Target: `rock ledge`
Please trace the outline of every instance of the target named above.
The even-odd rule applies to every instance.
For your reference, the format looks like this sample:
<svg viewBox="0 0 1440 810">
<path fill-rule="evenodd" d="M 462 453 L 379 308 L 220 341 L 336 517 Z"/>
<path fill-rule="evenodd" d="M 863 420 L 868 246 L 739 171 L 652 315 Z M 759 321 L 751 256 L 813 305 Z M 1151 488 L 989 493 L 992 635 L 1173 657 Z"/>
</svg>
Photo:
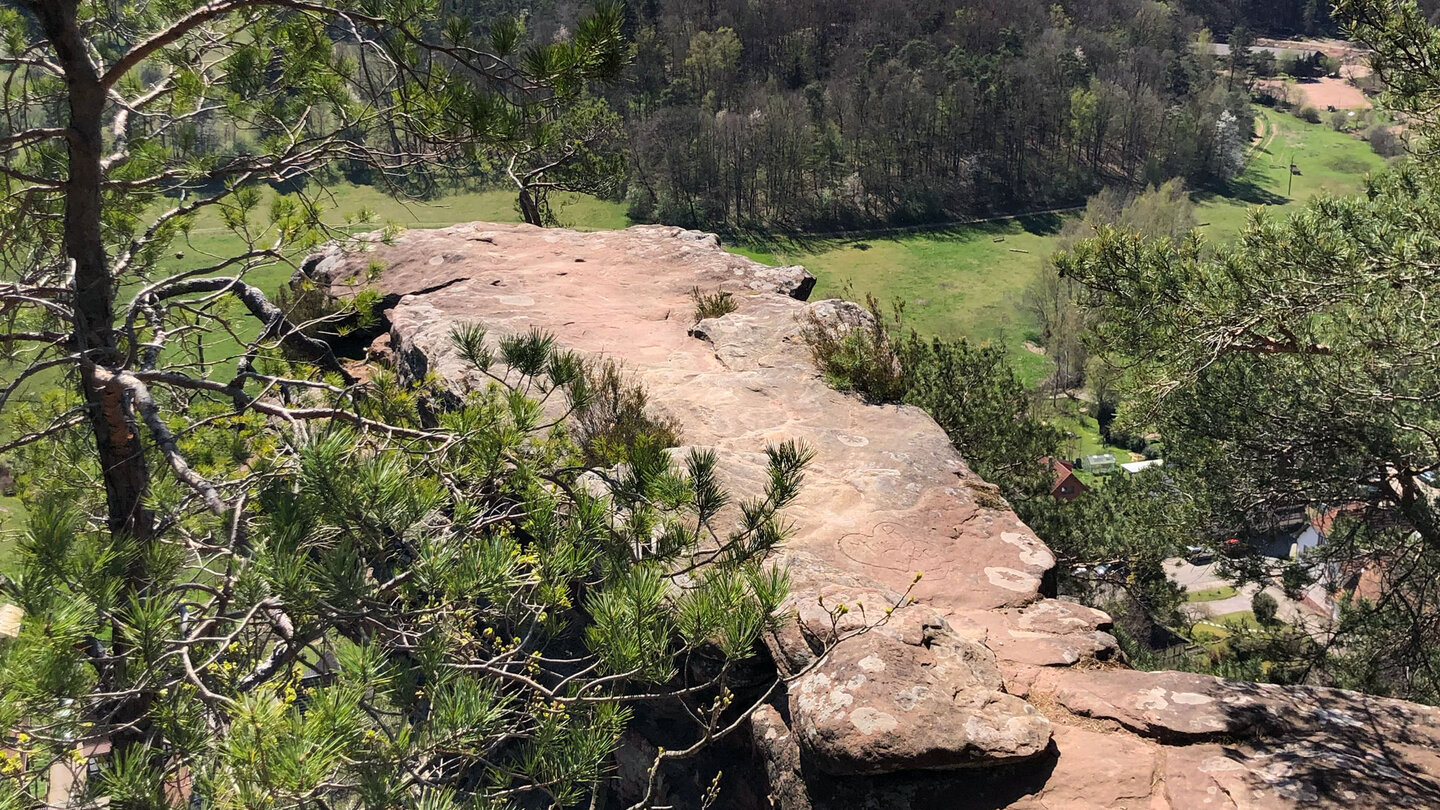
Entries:
<svg viewBox="0 0 1440 810">
<path fill-rule="evenodd" d="M 1440 807 L 1440 718 L 1434 709 L 1329 690 L 1265 687 L 1179 673 L 1143 673 L 1121 668 L 1105 614 L 1042 593 L 1055 557 L 966 465 L 931 418 L 914 407 L 869 405 L 829 389 L 813 368 L 798 329 L 806 304 L 814 279 L 800 267 L 771 268 L 723 251 L 714 235 L 655 225 L 594 233 L 475 223 L 410 233 L 359 254 L 332 251 L 307 260 L 304 272 L 339 295 L 364 283 L 372 260 L 387 266 L 376 286 L 396 299 L 383 349 L 404 373 L 457 379 L 466 372 L 449 347 L 448 332 L 457 321 L 479 321 L 498 334 L 541 327 L 570 349 L 619 359 L 649 387 L 651 398 L 681 424 L 684 442 L 717 450 L 724 479 L 739 490 L 760 485 L 766 442 L 798 438 L 817 453 L 799 502 L 788 514 L 797 532 L 783 555 L 792 572 L 792 618 L 768 641 L 779 668 L 796 676 L 784 701 L 759 712 L 752 722 L 752 743 L 770 807 L 786 810 L 900 810 L 904 808 L 1099 808 Z M 833 623 L 818 600 L 884 608 L 905 594 L 915 599 L 877 630 L 846 638 L 816 667 L 813 643 L 855 627 Z M 730 290 L 739 306 L 735 312 L 696 324 L 689 290 Z"/>
</svg>

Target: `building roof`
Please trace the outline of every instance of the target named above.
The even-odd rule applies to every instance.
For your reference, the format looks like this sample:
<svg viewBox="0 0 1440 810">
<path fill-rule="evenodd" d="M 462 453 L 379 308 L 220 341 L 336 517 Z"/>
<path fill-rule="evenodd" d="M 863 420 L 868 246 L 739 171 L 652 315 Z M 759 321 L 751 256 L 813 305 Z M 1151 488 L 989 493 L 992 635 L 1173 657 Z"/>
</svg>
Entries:
<svg viewBox="0 0 1440 810">
<path fill-rule="evenodd" d="M 1119 466 L 1128 474 L 1135 474 L 1150 468 L 1161 467 L 1165 464 L 1163 458 L 1143 461 L 1124 463 Z"/>
<path fill-rule="evenodd" d="M 1074 473 L 1074 466 L 1065 460 L 1048 458 L 1041 459 L 1042 463 L 1049 464 L 1054 474 L 1051 495 L 1067 500 L 1076 496 L 1089 488 Z"/>
</svg>

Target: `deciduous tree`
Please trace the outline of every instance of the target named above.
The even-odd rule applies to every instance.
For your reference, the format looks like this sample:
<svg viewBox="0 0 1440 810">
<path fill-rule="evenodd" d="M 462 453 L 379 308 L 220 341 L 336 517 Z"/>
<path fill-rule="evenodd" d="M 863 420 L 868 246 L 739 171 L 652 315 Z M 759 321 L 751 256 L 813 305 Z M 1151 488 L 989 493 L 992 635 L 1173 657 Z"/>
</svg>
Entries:
<svg viewBox="0 0 1440 810">
<path fill-rule="evenodd" d="M 1433 700 L 1440 694 L 1434 627 L 1440 609 L 1432 578 L 1440 542 L 1433 492 L 1421 478 L 1440 467 L 1440 380 L 1431 300 L 1436 294 L 1435 254 L 1440 238 L 1440 181 L 1435 160 L 1429 154 L 1371 180 L 1363 196 L 1320 200 L 1284 219 L 1257 212 L 1234 246 L 1213 247 L 1196 238 L 1151 241 L 1108 227 L 1057 261 L 1064 274 L 1085 284 L 1098 344 L 1131 384 L 1121 419 L 1131 425 L 1157 424 L 1166 439 L 1167 461 L 1198 473 L 1212 498 L 1211 531 L 1219 538 L 1246 532 L 1263 535 L 1303 509 L 1347 506 L 1369 530 L 1337 532 L 1308 561 L 1316 574 L 1329 571 L 1333 588 L 1360 574 L 1382 586 L 1348 601 L 1332 643 L 1315 648 L 1310 674 Z M 1410 3 L 1348 0 L 1336 5 L 1378 55 L 1374 64 L 1393 84 L 1396 106 L 1423 114 L 1440 88 L 1440 36 Z M 1418 126 L 1434 126 L 1424 115 L 1416 116 Z M 1262 572 L 1242 565 L 1251 578 Z"/>
</svg>

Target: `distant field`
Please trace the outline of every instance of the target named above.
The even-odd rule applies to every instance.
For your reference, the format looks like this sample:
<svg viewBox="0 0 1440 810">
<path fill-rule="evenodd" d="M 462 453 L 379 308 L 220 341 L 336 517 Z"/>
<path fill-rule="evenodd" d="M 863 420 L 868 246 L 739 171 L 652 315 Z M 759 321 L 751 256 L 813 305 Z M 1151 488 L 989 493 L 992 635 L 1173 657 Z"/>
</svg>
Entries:
<svg viewBox="0 0 1440 810">
<path fill-rule="evenodd" d="M 1046 360 L 1021 348 L 1033 326 L 1021 312 L 1020 295 L 1040 268 L 1064 220 L 1058 214 L 920 233 L 849 240 L 791 241 L 731 248 L 769 264 L 801 264 L 819 278 L 812 299 L 841 296 L 849 286 L 857 298 L 872 292 L 887 306 L 897 297 L 905 302 L 905 324 L 923 335 L 954 339 L 993 340 L 1011 348 L 1012 359 L 1025 377 L 1037 380 L 1046 374 Z"/>
<path fill-rule="evenodd" d="M 1064 219 L 1057 214 L 1006 221 L 959 226 L 936 231 L 854 239 L 784 240 L 731 248 L 768 263 L 806 265 L 818 278 L 816 297 L 839 295 L 849 284 L 858 296 L 870 292 L 886 302 L 899 298 L 905 302 L 906 323 L 924 334 L 996 342 L 1008 347 L 1020 375 L 1033 383 L 1047 374 L 1045 359 L 1022 348 L 1035 327 L 1020 305 L 1023 292 L 1054 248 Z M 1257 206 L 1276 216 L 1297 210 L 1309 199 L 1323 193 L 1342 195 L 1360 191 L 1365 175 L 1385 165 L 1358 137 L 1333 131 L 1328 126 L 1308 124 L 1289 114 L 1257 108 L 1264 119 L 1265 136 L 1246 173 L 1222 192 L 1197 192 L 1197 218 L 1208 238 L 1221 243 L 1235 238 Z M 1288 167 L 1292 158 L 1302 173 L 1291 178 Z"/>
<path fill-rule="evenodd" d="M 1228 585 L 1188 592 L 1187 597 L 1187 602 L 1198 603 L 1222 600 L 1235 596 L 1238 592 L 1235 587 Z"/>
<path fill-rule="evenodd" d="M 522 221 L 515 206 L 515 193 L 504 190 L 469 192 L 450 195 L 434 201 L 400 201 L 373 187 L 342 184 L 330 188 L 327 224 L 357 232 L 374 230 L 389 224 L 409 228 L 436 228 L 469 221 L 516 222 Z M 196 222 L 187 245 L 176 245 L 176 251 L 186 252 L 183 260 L 171 260 L 165 271 L 172 272 L 213 263 L 215 257 L 231 255 L 243 250 L 243 242 L 223 226 L 218 213 L 211 210 Z M 624 228 L 629 224 L 621 205 L 578 194 L 556 195 L 553 202 L 557 215 L 565 225 L 584 230 Z M 284 286 L 293 274 L 293 268 L 286 263 L 259 269 L 247 276 L 247 280 L 272 296 Z M 205 350 L 210 358 L 237 355 L 242 347 L 227 334 L 216 333 L 214 344 Z M 242 339 L 248 340 L 259 333 L 259 323 L 247 318 L 237 332 Z M 368 220 L 351 225 L 345 224 L 362 212 L 369 214 Z"/>
<path fill-rule="evenodd" d="M 1254 156 L 1247 171 L 1222 194 L 1209 192 L 1197 194 L 1197 217 L 1207 238 L 1217 242 L 1228 242 L 1237 236 L 1257 207 L 1273 217 L 1297 211 L 1309 200 L 1320 195 L 1344 196 L 1362 190 L 1365 177 L 1385 166 L 1385 160 L 1374 153 L 1365 142 L 1355 135 L 1335 131 L 1325 124 L 1309 124 L 1290 114 L 1257 107 L 1265 123 L 1266 138 Z M 1291 176 L 1289 168 L 1292 159 L 1301 174 Z"/>
<path fill-rule="evenodd" d="M 429 201 L 398 200 L 373 187 L 342 183 L 331 187 L 322 199 L 326 224 L 358 232 L 393 224 L 406 228 L 436 228 L 469 221 L 520 222 L 513 193 L 505 190 L 464 192 Z M 214 258 L 231 255 L 243 249 L 243 242 L 224 226 L 218 209 L 209 208 L 198 216 L 187 243 L 177 243 L 174 250 L 185 253 L 184 259 L 170 259 L 161 270 L 168 272 L 190 269 L 214 262 Z M 628 223 L 622 206 L 575 193 L 556 196 L 554 208 L 564 224 L 584 230 L 624 228 Z M 252 276 L 252 282 L 269 291 L 275 290 L 292 273 L 288 266 L 264 269 Z M 259 208 L 267 211 L 272 192 L 267 192 L 267 199 Z M 363 212 L 369 219 L 350 224 Z"/>
</svg>

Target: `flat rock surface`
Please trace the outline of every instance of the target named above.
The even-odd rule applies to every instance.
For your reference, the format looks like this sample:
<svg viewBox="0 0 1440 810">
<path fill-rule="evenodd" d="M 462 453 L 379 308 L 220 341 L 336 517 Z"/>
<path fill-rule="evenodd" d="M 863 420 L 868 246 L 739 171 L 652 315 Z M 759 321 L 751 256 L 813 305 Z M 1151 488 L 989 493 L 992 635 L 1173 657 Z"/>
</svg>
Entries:
<svg viewBox="0 0 1440 810">
<path fill-rule="evenodd" d="M 1309 687 L 1285 687 L 1236 681 L 1185 672 L 1142 672 L 1123 668 L 1103 671 L 1067 672 L 1056 679 L 1055 700 L 1067 709 L 1082 716 L 1112 720 L 1138 733 L 1163 740 L 1186 741 L 1323 734 L 1338 734 L 1355 740 L 1373 736 L 1383 729 L 1392 742 L 1440 747 L 1440 710 L 1344 690 Z"/>
<path fill-rule="evenodd" d="M 935 422 L 915 407 L 870 405 L 826 386 L 798 333 L 807 308 L 833 316 L 845 308 L 803 301 L 814 281 L 801 267 L 770 268 L 723 251 L 713 235 L 653 225 L 597 234 L 479 223 L 409 233 L 364 253 L 325 253 L 306 262 L 306 273 L 340 293 L 368 284 L 397 297 L 385 346 L 375 346 L 405 374 L 460 378 L 467 371 L 450 348 L 449 333 L 459 322 L 479 322 L 497 335 L 542 328 L 571 350 L 618 359 L 648 387 L 652 402 L 678 421 L 686 445 L 716 448 L 725 482 L 742 493 L 764 477 L 766 443 L 799 439 L 816 453 L 798 504 L 785 515 L 796 529 L 782 556 L 794 575 L 789 616 L 767 641 L 782 673 L 795 677 L 787 694 L 755 717 L 750 740 L 775 810 L 872 810 L 983 808 L 1341 808 L 1440 807 L 1440 726 L 1434 709 L 1332 690 L 1257 686 L 1181 673 L 1145 673 L 1123 669 L 1104 613 L 1041 595 L 1055 558 L 986 483 L 975 477 Z M 696 324 L 691 289 L 731 291 L 737 311 Z M 845 638 L 823 662 L 816 652 L 897 607 L 892 617 L 870 632 Z M 387 269 L 369 281 L 372 261 Z"/>
<path fill-rule="evenodd" d="M 903 592 L 918 571 L 926 574 L 911 595 L 940 609 L 1022 606 L 1035 598 L 1054 556 L 1010 510 L 987 508 L 971 491 L 979 483 L 932 419 L 912 406 L 873 406 L 829 388 L 816 372 L 799 337 L 799 317 L 808 304 L 789 296 L 807 292 L 814 280 L 798 268 L 776 269 L 722 251 L 713 235 L 656 225 L 596 233 L 479 223 L 405 232 L 391 245 L 376 245 L 374 252 L 320 262 L 316 273 L 339 283 L 364 278 L 372 258 L 388 266 L 375 284 L 385 293 L 408 293 L 391 312 L 393 349 L 448 377 L 465 373 L 449 344 L 449 331 L 457 322 L 478 321 L 495 333 L 544 328 L 570 349 L 619 359 L 648 386 L 652 401 L 681 421 L 685 444 L 719 448 L 759 466 L 766 443 L 798 439 L 816 452 L 800 501 L 788 514 L 798 529 L 789 546 Z M 690 290 L 726 289 L 734 294 L 738 310 L 696 329 Z"/>
</svg>

